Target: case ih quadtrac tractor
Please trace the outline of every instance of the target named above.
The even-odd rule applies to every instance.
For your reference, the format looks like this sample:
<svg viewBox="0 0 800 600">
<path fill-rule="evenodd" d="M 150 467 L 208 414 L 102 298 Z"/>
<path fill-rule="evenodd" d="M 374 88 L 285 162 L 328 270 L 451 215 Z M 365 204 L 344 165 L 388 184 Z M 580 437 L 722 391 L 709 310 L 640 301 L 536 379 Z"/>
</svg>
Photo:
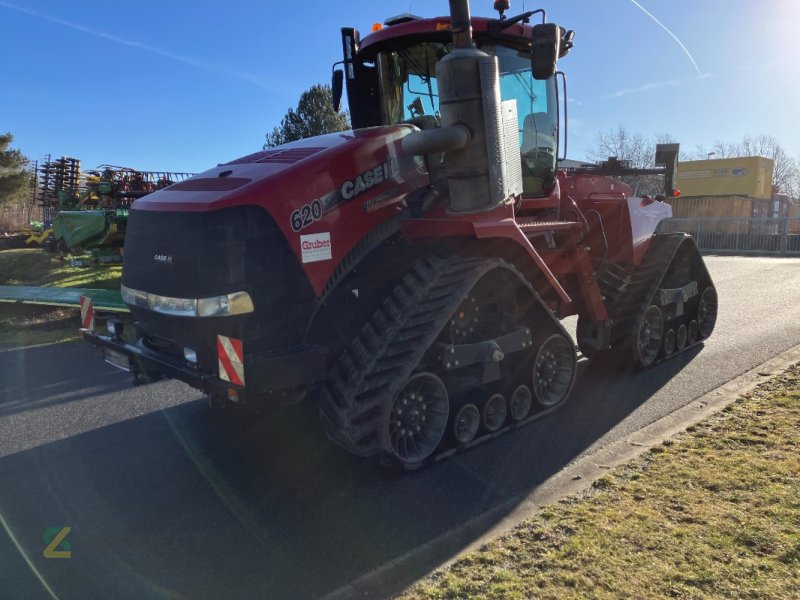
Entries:
<svg viewBox="0 0 800 600">
<path fill-rule="evenodd" d="M 427 19 L 406 15 L 391 19 L 362 39 L 354 28 L 342 29 L 344 58 L 334 75 L 334 103 L 345 85 L 354 129 L 290 143 L 242 157 L 137 200 L 129 216 L 121 292 L 137 323 L 137 343 L 125 343 L 115 322 L 108 336 L 86 331 L 85 339 L 103 348 L 107 360 L 131 371 L 137 383 L 171 376 L 203 390 L 214 404 L 234 402 L 269 408 L 305 400 L 315 402 L 328 437 L 349 452 L 409 469 L 437 460 L 553 411 L 567 399 L 576 375 L 576 347 L 559 319 L 578 314 L 577 346 L 587 358 L 607 353 L 644 368 L 701 342 L 714 328 L 717 307 L 716 290 L 692 239 L 684 234 L 656 234 L 656 225 L 672 212 L 659 198 L 634 197 L 631 188 L 608 176 L 626 173 L 618 162 L 571 171 L 558 168 L 566 137 L 566 82 L 555 66 L 573 47 L 573 33 L 547 21 L 542 10 L 504 18 L 507 1 L 495 2 L 501 18 L 471 18 L 467 0 L 450 0 L 451 16 Z M 677 146 L 665 146 L 656 153 L 670 191 L 674 180 Z"/>
</svg>

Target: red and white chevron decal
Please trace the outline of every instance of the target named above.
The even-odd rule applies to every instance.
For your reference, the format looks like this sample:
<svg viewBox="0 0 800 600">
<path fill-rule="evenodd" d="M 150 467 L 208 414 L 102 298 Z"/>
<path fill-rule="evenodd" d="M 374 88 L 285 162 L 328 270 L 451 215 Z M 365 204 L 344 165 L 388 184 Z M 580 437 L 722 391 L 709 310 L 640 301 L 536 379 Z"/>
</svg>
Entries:
<svg viewBox="0 0 800 600">
<path fill-rule="evenodd" d="M 245 379 L 243 361 L 243 348 L 242 341 L 234 338 L 218 335 L 217 340 L 219 374 L 219 378 L 237 385 L 244 386 Z"/>
<path fill-rule="evenodd" d="M 81 328 L 89 330 L 93 332 L 95 328 L 94 309 L 91 299 L 89 297 L 81 295 L 80 300 Z"/>
</svg>

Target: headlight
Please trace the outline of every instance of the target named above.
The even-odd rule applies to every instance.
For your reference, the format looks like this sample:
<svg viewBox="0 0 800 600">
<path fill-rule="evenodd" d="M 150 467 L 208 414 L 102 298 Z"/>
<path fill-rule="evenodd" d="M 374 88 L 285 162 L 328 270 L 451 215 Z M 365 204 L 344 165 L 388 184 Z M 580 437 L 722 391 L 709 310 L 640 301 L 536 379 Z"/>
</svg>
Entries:
<svg viewBox="0 0 800 600">
<path fill-rule="evenodd" d="M 215 316 L 244 314 L 253 312 L 254 308 L 252 301 L 248 293 L 244 292 L 236 292 L 234 293 L 215 297 L 200 299 L 197 302 L 197 315 L 202 317 L 207 316 Z"/>
<path fill-rule="evenodd" d="M 123 285 L 121 289 L 122 300 L 128 304 L 152 310 L 160 313 L 178 316 L 203 317 L 236 315 L 250 313 L 254 311 L 252 300 L 247 292 L 236 292 L 224 295 L 199 299 L 174 298 L 145 292 L 127 287 Z"/>
<path fill-rule="evenodd" d="M 121 284 L 121 294 L 122 298 L 125 303 L 144 307 L 148 307 L 148 302 L 147 293 L 137 290 L 129 288 Z"/>
</svg>

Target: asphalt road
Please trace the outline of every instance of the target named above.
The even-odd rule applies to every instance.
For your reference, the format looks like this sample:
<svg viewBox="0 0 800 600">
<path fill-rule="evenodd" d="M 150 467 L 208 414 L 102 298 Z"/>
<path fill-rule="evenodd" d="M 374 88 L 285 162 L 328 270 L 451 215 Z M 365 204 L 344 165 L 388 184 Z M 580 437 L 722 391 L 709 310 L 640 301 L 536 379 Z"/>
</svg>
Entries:
<svg viewBox="0 0 800 600">
<path fill-rule="evenodd" d="M 324 439 L 313 410 L 300 407 L 264 418 L 232 418 L 210 411 L 197 393 L 180 383 L 166 382 L 130 389 L 127 375 L 103 363 L 94 349 L 79 343 L 0 352 L 0 598 L 304 598 L 322 595 L 481 514 L 520 499 L 577 458 L 651 422 L 800 342 L 800 259 L 708 257 L 707 262 L 720 294 L 720 312 L 716 331 L 705 346 L 645 372 L 625 372 L 582 362 L 579 382 L 571 399 L 561 410 L 526 427 L 410 476 L 395 474 L 343 454 Z M 44 558 L 44 530 L 70 526 L 71 559 Z"/>
</svg>

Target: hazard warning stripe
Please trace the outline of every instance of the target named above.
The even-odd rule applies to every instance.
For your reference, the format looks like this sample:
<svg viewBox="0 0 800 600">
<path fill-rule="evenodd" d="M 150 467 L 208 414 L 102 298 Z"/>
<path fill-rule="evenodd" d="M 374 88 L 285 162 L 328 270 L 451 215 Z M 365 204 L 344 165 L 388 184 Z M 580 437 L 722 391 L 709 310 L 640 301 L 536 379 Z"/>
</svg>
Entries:
<svg viewBox="0 0 800 600">
<path fill-rule="evenodd" d="M 91 330 L 89 331 L 94 331 L 95 327 L 95 316 L 93 303 L 89 297 L 81 295 L 80 300 L 81 328 Z"/>
<path fill-rule="evenodd" d="M 217 335 L 217 345 L 219 369 L 219 377 L 224 380 L 243 387 L 245 383 L 243 360 L 243 348 L 241 340 L 220 335 Z"/>
</svg>

